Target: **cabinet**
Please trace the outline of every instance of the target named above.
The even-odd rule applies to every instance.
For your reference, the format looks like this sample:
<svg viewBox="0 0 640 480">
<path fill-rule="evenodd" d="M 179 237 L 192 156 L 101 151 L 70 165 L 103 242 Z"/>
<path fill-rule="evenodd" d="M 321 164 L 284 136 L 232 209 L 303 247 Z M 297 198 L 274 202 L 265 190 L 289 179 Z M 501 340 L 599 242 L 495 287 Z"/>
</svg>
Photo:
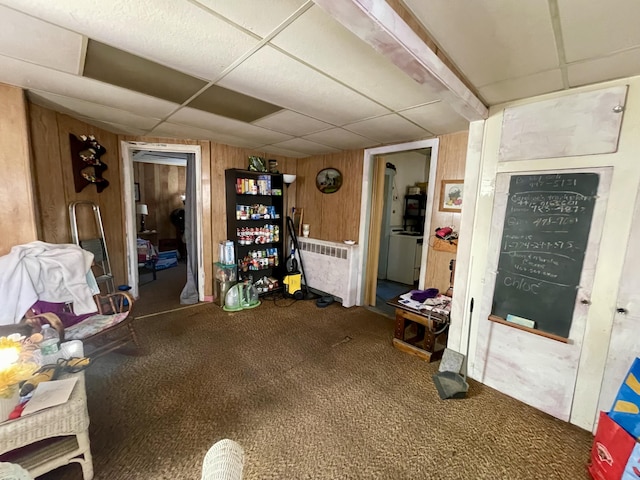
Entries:
<svg viewBox="0 0 640 480">
<path fill-rule="evenodd" d="M 415 195 L 406 195 L 404 200 L 403 229 L 406 231 L 414 231 L 423 233 L 425 219 L 426 205 L 426 195 L 420 194 Z"/>
<path fill-rule="evenodd" d="M 265 277 L 277 280 L 278 285 L 282 285 L 282 279 L 285 272 L 283 192 L 283 175 L 235 169 L 227 169 L 225 173 L 227 232 L 228 239 L 234 242 L 235 257 L 238 269 L 238 281 L 250 278 L 255 282 Z"/>
</svg>

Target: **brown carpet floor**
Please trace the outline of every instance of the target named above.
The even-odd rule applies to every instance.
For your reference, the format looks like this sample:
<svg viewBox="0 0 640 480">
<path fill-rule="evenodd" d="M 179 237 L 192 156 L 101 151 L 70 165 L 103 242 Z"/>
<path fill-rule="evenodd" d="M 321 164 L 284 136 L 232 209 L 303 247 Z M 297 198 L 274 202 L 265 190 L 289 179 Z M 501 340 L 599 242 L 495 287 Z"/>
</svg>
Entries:
<svg viewBox="0 0 640 480">
<path fill-rule="evenodd" d="M 104 357 L 87 370 L 91 441 L 96 479 L 198 479 L 205 451 L 216 441 L 228 437 L 242 444 L 246 452 L 245 479 L 563 479 L 588 479 L 585 468 L 592 439 L 590 433 L 555 419 L 474 381 L 466 399 L 441 401 L 431 379 L 438 364 L 430 364 L 392 348 L 393 321 L 362 308 L 343 309 L 338 303 L 321 310 L 311 301 L 294 303 L 281 299 L 278 306 L 268 301 L 256 309 L 227 314 L 211 303 L 137 321 L 136 327 L 146 355 L 134 357 L 114 353 Z M 80 467 L 70 464 L 40 478 L 47 479 L 81 479 Z"/>
</svg>

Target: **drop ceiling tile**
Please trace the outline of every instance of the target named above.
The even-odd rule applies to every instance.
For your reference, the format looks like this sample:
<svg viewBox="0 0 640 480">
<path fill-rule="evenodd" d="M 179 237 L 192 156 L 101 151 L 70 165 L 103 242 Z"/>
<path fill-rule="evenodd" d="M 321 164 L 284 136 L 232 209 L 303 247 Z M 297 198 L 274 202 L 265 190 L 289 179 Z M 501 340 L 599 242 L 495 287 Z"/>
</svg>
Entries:
<svg viewBox="0 0 640 480">
<path fill-rule="evenodd" d="M 427 85 L 420 85 L 388 60 L 335 20 L 319 7 L 315 6 L 307 11 L 274 38 L 271 42 L 289 53 L 367 96 L 376 100 L 393 110 L 397 110 L 426 103 L 440 98 L 436 92 Z"/>
<path fill-rule="evenodd" d="M 83 39 L 81 35 L 50 24 L 5 7 L 0 6 L 0 54 L 71 73 L 77 74 L 79 70 Z"/>
<path fill-rule="evenodd" d="M 259 145 L 279 142 L 291 139 L 291 135 L 284 134 L 242 122 L 195 109 L 184 107 L 167 119 L 169 122 L 178 124 L 189 125 L 212 131 L 219 134 L 226 134 L 241 138 L 247 138 L 251 144 Z"/>
<path fill-rule="evenodd" d="M 269 46 L 265 46 L 240 65 L 218 83 L 223 86 L 310 116 L 329 123 L 339 125 L 382 114 L 389 111 L 381 106 Z"/>
<path fill-rule="evenodd" d="M 196 0 L 196 2 L 210 9 L 240 26 L 262 37 L 266 36 L 307 2 L 307 0 L 260 0 L 259 5 L 253 0 Z"/>
<path fill-rule="evenodd" d="M 640 48 L 638 48 L 613 55 L 589 61 L 572 64 L 568 66 L 568 77 L 570 86 L 572 87 L 632 76 L 640 75 Z"/>
<path fill-rule="evenodd" d="M 483 86 L 478 89 L 479 93 L 489 105 L 493 105 L 512 100 L 529 97 L 563 89 L 562 77 L 559 69 L 556 69 L 524 77 L 512 79 Z"/>
<path fill-rule="evenodd" d="M 341 128 L 333 128 L 331 129 L 304 136 L 305 139 L 333 147 L 343 150 L 348 150 L 372 147 L 377 145 L 380 143 Z"/>
<path fill-rule="evenodd" d="M 132 127 L 109 122 L 103 122 L 95 119 L 82 116 L 78 115 L 75 115 L 75 119 L 76 118 L 94 126 L 104 129 L 113 133 L 125 135 L 143 136 L 146 135 L 149 130 L 145 130 L 139 129 Z"/>
<path fill-rule="evenodd" d="M 164 122 L 151 131 L 150 134 L 170 138 L 179 138 L 197 140 L 210 140 L 218 143 L 247 148 L 254 148 L 261 145 L 260 143 L 252 142 L 248 140 L 230 135 L 224 134 L 220 134 L 207 130 L 191 126 L 182 125 L 166 122 Z"/>
<path fill-rule="evenodd" d="M 282 148 L 273 145 L 269 145 L 260 148 L 259 150 L 266 153 L 270 153 L 274 155 L 280 155 L 292 158 L 305 158 L 311 155 L 304 153 L 286 149 Z"/>
<path fill-rule="evenodd" d="M 158 123 L 159 119 L 141 116 L 128 112 L 114 108 L 101 105 L 74 98 L 58 95 L 32 89 L 29 93 L 29 98 L 38 99 L 43 99 L 78 116 L 86 117 L 100 121 L 128 126 L 144 130 L 148 130 Z"/>
<path fill-rule="evenodd" d="M 101 42 L 195 76 L 210 80 L 215 78 L 234 61 L 257 44 L 257 39 L 214 16 L 206 14 L 202 9 L 188 1 L 154 0 L 152 6 L 147 2 L 124 0 L 87 0 L 80 2 L 73 0 L 2 0 L 4 4 L 33 16 L 82 34 Z"/>
<path fill-rule="evenodd" d="M 254 125 L 260 126 L 281 132 L 290 134 L 296 136 L 300 136 L 312 133 L 331 128 L 334 126 L 321 121 L 289 110 L 282 110 L 273 114 L 253 122 Z"/>
<path fill-rule="evenodd" d="M 188 103 L 189 106 L 215 114 L 249 123 L 278 111 L 282 110 L 282 108 L 264 101 L 233 91 L 217 85 L 213 85 L 209 87 Z"/>
<path fill-rule="evenodd" d="M 386 143 L 417 140 L 427 138 L 433 135 L 396 114 L 387 115 L 355 123 L 344 126 L 345 129 L 369 138 L 374 139 L 382 143 Z"/>
<path fill-rule="evenodd" d="M 111 84 L 176 103 L 182 104 L 206 86 L 208 82 L 183 73 L 176 70 L 91 39 L 89 38 L 82 75 L 106 83 Z"/>
<path fill-rule="evenodd" d="M 141 115 L 156 118 L 163 118 L 179 107 L 179 105 L 90 79 L 53 70 L 10 58 L 0 55 L 0 81 L 27 89 L 33 89 L 78 99 L 127 111 Z"/>
<path fill-rule="evenodd" d="M 638 18 L 640 18 L 640 2 L 632 0 L 611 0 L 603 1 L 563 0 L 558 2 L 567 62 L 597 57 L 636 46 L 640 46 L 640 28 L 638 28 Z"/>
<path fill-rule="evenodd" d="M 557 67 L 558 61 L 554 35 L 547 1 L 479 0 L 465 2 L 410 0 L 404 2 L 433 36 L 436 41 L 470 81 L 476 86 L 528 75 Z"/>
<path fill-rule="evenodd" d="M 329 153 L 334 153 L 339 152 L 339 150 L 325 145 L 323 145 L 300 138 L 295 138 L 287 141 L 275 143 L 274 146 L 293 150 L 312 155 L 319 155 Z"/>
<path fill-rule="evenodd" d="M 437 135 L 461 131 L 469 129 L 469 121 L 456 112 L 450 105 L 444 102 L 436 102 L 399 112 L 403 116 L 411 120 L 430 132 Z"/>
</svg>

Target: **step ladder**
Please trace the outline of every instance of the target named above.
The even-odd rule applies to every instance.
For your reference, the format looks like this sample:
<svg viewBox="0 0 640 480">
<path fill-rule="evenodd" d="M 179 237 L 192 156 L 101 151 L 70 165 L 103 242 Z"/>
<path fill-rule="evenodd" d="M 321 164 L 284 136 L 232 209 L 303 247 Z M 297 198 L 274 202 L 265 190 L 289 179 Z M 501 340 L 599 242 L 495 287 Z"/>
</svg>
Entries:
<svg viewBox="0 0 640 480">
<path fill-rule="evenodd" d="M 72 242 L 94 255 L 94 263 L 92 267 L 98 286 L 105 285 L 106 293 L 115 293 L 115 285 L 110 263 L 99 206 L 92 202 L 86 201 L 74 201 L 69 206 L 69 213 Z M 78 225 L 78 207 L 83 209 L 88 208 L 92 209 L 95 223 L 95 230 L 99 236 L 80 240 Z"/>
</svg>

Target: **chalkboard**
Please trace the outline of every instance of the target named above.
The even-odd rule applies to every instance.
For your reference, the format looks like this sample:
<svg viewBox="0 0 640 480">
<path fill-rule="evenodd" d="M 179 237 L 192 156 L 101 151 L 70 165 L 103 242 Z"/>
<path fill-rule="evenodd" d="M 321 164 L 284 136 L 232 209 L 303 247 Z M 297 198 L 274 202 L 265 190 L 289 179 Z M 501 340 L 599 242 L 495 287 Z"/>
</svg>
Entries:
<svg viewBox="0 0 640 480">
<path fill-rule="evenodd" d="M 535 329 L 565 338 L 569 335 L 594 208 L 599 180 L 599 175 L 595 173 L 570 173 L 566 174 L 516 175 L 511 177 L 500 250 L 492 310 L 493 315 L 506 319 L 509 314 L 536 322 Z"/>
</svg>

